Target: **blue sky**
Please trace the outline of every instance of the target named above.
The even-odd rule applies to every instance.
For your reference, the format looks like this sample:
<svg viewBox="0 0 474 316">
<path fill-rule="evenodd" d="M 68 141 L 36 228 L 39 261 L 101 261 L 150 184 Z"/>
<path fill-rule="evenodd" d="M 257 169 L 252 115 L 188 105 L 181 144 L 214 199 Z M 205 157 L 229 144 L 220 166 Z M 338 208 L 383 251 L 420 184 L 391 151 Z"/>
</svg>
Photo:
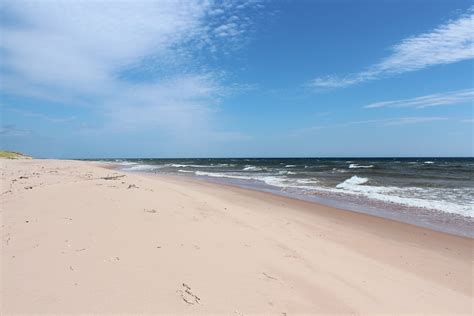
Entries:
<svg viewBox="0 0 474 316">
<path fill-rule="evenodd" d="M 473 105 L 474 11 L 471 1 L 446 0 L 430 1 L 343 1 L 260 1 L 256 0 L 226 1 L 48 1 L 7 1 L 0 6 L 0 104 L 1 110 L 0 147 L 42 157 L 73 158 L 117 157 L 225 157 L 314 156 L 318 157 L 351 156 L 473 156 Z"/>
</svg>

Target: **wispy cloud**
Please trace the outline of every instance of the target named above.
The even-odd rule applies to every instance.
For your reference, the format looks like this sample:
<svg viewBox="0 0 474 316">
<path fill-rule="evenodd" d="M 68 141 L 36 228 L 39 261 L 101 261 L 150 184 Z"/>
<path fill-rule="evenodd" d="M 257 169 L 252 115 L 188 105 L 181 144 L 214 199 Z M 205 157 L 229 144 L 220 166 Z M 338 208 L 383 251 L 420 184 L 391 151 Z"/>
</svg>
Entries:
<svg viewBox="0 0 474 316">
<path fill-rule="evenodd" d="M 239 48 L 247 39 L 252 27 L 252 22 L 248 16 L 249 10 L 260 10 L 262 4 L 253 0 L 215 2 L 194 0 L 182 1 L 165 0 L 157 2 L 144 0 L 111 2 L 105 1 L 45 1 L 7 1 L 2 2 L 2 16 L 10 17 L 0 22 L 0 32 L 2 36 L 0 43 L 2 66 L 0 70 L 2 92 L 72 105 L 80 105 L 101 114 L 104 119 L 104 125 L 116 128 L 133 125 L 137 128 L 166 128 L 171 132 L 177 131 L 176 126 L 181 126 L 185 134 L 189 136 L 189 130 L 206 131 L 210 134 L 215 133 L 212 123 L 214 107 L 233 87 L 228 88 L 222 70 L 208 67 L 201 56 L 203 52 L 219 53 Z"/>
<path fill-rule="evenodd" d="M 12 108 L 7 108 L 8 111 L 12 112 L 17 113 L 25 117 L 29 117 L 36 118 L 49 122 L 54 123 L 67 123 L 75 120 L 77 118 L 73 117 L 54 117 L 40 113 Z"/>
<path fill-rule="evenodd" d="M 379 124 L 384 126 L 405 125 L 425 123 L 448 120 L 448 117 L 399 117 L 397 118 L 392 118 L 378 119 L 358 121 L 354 121 L 346 123 L 345 125 L 349 125 L 370 124 Z"/>
<path fill-rule="evenodd" d="M 407 38 L 392 47 L 392 54 L 387 57 L 380 62 L 371 66 L 366 70 L 358 73 L 341 76 L 333 75 L 316 78 L 310 82 L 310 86 L 316 88 L 334 88 L 345 87 L 367 81 L 381 78 L 387 76 L 394 75 L 417 70 L 436 65 L 453 63 L 474 58 L 474 32 L 472 31 L 474 24 L 474 9 L 472 6 L 468 11 L 457 19 L 443 24 L 428 32 Z"/>
<path fill-rule="evenodd" d="M 5 126 L 0 126 L 0 135 L 3 136 L 11 136 L 15 137 L 20 136 L 25 136 L 31 134 L 31 132 L 30 130 L 18 128 L 14 125 L 3 125 Z"/>
<path fill-rule="evenodd" d="M 351 121 L 342 123 L 326 125 L 318 125 L 297 129 L 291 132 L 290 135 L 295 136 L 299 136 L 305 134 L 314 132 L 325 129 L 336 128 L 345 128 L 356 125 L 371 125 L 388 126 L 386 127 L 392 126 L 411 125 L 429 123 L 450 120 L 446 117 L 423 117 L 417 116 L 415 117 L 403 117 L 385 118 L 365 120 L 355 121 Z"/>
<path fill-rule="evenodd" d="M 453 105 L 471 103 L 474 101 L 474 89 L 466 89 L 464 90 L 452 91 L 450 92 L 433 94 L 424 96 L 407 99 L 395 100 L 372 103 L 363 107 L 365 108 L 401 108 L 405 107 L 418 108 L 422 108 L 445 105 Z"/>
</svg>

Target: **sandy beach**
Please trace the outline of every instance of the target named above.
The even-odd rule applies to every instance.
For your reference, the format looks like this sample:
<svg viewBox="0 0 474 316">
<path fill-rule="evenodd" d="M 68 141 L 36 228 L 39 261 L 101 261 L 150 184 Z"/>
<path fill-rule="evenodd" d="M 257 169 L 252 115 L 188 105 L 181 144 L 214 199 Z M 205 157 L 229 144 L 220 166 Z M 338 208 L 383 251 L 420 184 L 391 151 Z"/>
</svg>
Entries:
<svg viewBox="0 0 474 316">
<path fill-rule="evenodd" d="M 473 276 L 473 240 L 380 218 L 259 192 L 182 177 L 172 177 L 127 173 L 105 168 L 103 164 L 91 162 L 50 160 L 13 160 L 1 159 L 1 314 L 48 313 L 93 313 L 260 314 L 375 313 L 472 314 Z"/>
</svg>

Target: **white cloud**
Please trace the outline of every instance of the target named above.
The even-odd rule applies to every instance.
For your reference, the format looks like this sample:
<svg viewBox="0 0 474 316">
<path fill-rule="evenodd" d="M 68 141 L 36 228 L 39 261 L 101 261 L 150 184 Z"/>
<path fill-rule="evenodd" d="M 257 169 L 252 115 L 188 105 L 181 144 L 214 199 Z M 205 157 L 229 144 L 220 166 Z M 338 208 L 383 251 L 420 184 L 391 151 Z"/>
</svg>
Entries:
<svg viewBox="0 0 474 316">
<path fill-rule="evenodd" d="M 364 108 L 381 108 L 385 107 L 392 108 L 400 108 L 404 107 L 421 108 L 444 105 L 450 105 L 472 103 L 474 100 L 474 89 L 466 89 L 464 90 L 452 91 L 450 92 L 433 94 L 409 99 L 395 100 L 379 102 L 374 103 L 364 106 Z"/>
<path fill-rule="evenodd" d="M 105 118 L 104 126 L 119 128 L 123 122 L 136 128 L 159 127 L 175 130 L 178 125 L 190 136 L 189 130 L 202 130 L 214 133 L 212 123 L 215 104 L 228 93 L 220 69 L 210 69 L 199 60 L 199 53 L 233 49 L 246 40 L 246 35 L 251 28 L 251 22 L 238 18 L 246 13 L 237 7 L 244 2 L 249 7 L 256 6 L 256 1 L 222 2 L 193 0 L 125 1 L 46 1 L 42 2 L 18 0 L 2 2 L 2 16 L 9 16 L 8 21 L 0 22 L 2 69 L 0 73 L 3 92 L 66 104 L 88 106 Z M 123 73 L 132 68 L 138 73 L 138 78 L 132 79 Z M 154 76 L 150 79 L 140 77 L 145 72 Z"/>
<path fill-rule="evenodd" d="M 429 32 L 407 38 L 402 41 L 391 48 L 392 54 L 378 63 L 361 72 L 341 77 L 333 75 L 329 76 L 316 78 L 310 82 L 310 86 L 316 88 L 334 88 L 345 87 L 370 80 L 378 79 L 382 77 L 418 70 L 435 65 L 448 64 L 470 59 L 474 58 L 474 13 L 474 9 L 470 8 L 467 13 L 461 16 L 456 20 L 450 21 L 437 27 Z"/>
<path fill-rule="evenodd" d="M 445 117 L 400 117 L 398 118 L 394 118 L 378 119 L 359 121 L 355 121 L 344 124 L 347 125 L 370 124 L 380 124 L 384 126 L 405 125 L 425 123 L 449 120 Z"/>
<path fill-rule="evenodd" d="M 296 129 L 289 134 L 292 136 L 299 136 L 316 132 L 321 130 L 334 128 L 341 129 L 347 128 L 354 125 L 367 125 L 390 126 L 397 126 L 419 124 L 437 122 L 449 120 L 449 118 L 445 117 L 421 116 L 414 116 L 412 117 L 396 117 L 376 119 L 359 121 L 352 121 L 338 124 L 326 125 L 318 125 Z"/>
<path fill-rule="evenodd" d="M 450 120 L 446 117 L 422 117 L 418 116 L 416 117 L 403 117 L 385 118 L 375 119 L 356 121 L 352 121 L 338 124 L 328 125 L 317 125 L 298 129 L 294 130 L 289 134 L 292 136 L 298 136 L 315 132 L 320 130 L 334 128 L 340 129 L 355 125 L 370 125 L 391 126 L 395 126 L 408 125 L 429 123 Z"/>
<path fill-rule="evenodd" d="M 76 119 L 76 118 L 72 116 L 70 117 L 54 117 L 40 113 L 38 113 L 30 111 L 22 110 L 14 108 L 6 108 L 6 110 L 12 112 L 17 113 L 25 117 L 29 117 L 36 118 L 49 122 L 54 123 L 67 123 L 72 121 Z"/>
</svg>

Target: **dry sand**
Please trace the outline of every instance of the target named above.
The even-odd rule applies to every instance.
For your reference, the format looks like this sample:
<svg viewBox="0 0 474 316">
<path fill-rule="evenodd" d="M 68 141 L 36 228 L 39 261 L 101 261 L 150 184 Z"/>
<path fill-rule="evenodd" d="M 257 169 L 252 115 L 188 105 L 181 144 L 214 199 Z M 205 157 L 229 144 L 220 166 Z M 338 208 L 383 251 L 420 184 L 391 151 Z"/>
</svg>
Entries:
<svg viewBox="0 0 474 316">
<path fill-rule="evenodd" d="M 473 240 L 454 236 L 375 217 L 257 192 L 180 177 L 155 176 L 125 173 L 103 168 L 97 163 L 72 161 L 38 160 L 1 160 L 1 310 L 3 314 L 28 313 L 211 313 L 239 314 L 261 313 L 278 315 L 300 313 L 459 313 L 472 314 L 473 264 L 472 258 Z"/>
</svg>

